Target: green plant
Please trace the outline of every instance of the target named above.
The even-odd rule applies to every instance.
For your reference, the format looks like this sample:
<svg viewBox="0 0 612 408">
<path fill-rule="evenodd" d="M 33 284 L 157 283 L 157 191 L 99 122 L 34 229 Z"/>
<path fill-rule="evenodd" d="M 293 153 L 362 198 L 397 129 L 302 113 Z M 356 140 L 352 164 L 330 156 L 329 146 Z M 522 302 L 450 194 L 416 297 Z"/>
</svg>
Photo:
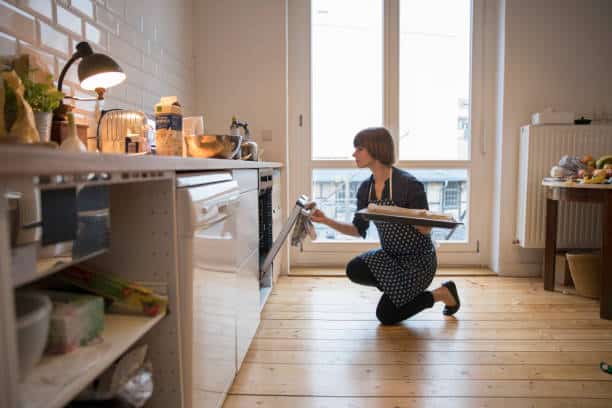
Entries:
<svg viewBox="0 0 612 408">
<path fill-rule="evenodd" d="M 52 77 L 49 73 L 46 81 L 42 83 L 35 82 L 26 77 L 21 77 L 24 87 L 24 97 L 31 107 L 33 111 L 46 112 L 51 112 L 58 107 L 64 96 L 63 93 L 55 89 L 50 83 L 52 84 Z"/>
</svg>

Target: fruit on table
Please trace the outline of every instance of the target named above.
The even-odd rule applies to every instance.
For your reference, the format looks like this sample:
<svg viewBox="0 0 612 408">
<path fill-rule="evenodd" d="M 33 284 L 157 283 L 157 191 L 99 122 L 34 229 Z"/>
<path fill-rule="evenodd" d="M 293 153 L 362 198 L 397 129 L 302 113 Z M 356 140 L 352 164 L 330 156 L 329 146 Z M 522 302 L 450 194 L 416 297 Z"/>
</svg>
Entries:
<svg viewBox="0 0 612 408">
<path fill-rule="evenodd" d="M 594 177 L 587 179 L 583 180 L 583 183 L 586 184 L 598 184 L 606 182 L 606 177 L 604 176 L 596 176 L 598 177 Z"/>
<path fill-rule="evenodd" d="M 612 155 L 606 155 L 599 158 L 596 163 L 596 167 L 600 169 L 605 167 L 604 166 L 607 164 L 612 164 Z"/>
<path fill-rule="evenodd" d="M 612 169 L 612 163 L 608 163 L 604 164 L 603 168 L 606 169 Z"/>
<path fill-rule="evenodd" d="M 579 178 L 582 178 L 593 175 L 594 169 L 589 167 L 590 168 L 586 168 L 578 170 L 578 174 L 577 172 Z"/>
<path fill-rule="evenodd" d="M 593 158 L 591 155 L 584 155 L 586 156 L 582 156 L 581 161 L 582 163 L 587 164 L 594 159 Z"/>
<path fill-rule="evenodd" d="M 607 170 L 605 169 L 595 169 L 593 172 L 593 177 L 602 177 L 607 178 Z"/>
</svg>

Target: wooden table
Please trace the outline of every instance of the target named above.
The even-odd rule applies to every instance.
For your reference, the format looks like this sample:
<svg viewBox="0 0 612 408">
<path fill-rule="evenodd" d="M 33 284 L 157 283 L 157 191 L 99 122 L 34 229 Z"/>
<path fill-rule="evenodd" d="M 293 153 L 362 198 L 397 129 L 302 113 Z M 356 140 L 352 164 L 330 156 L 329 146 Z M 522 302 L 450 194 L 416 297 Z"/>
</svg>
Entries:
<svg viewBox="0 0 612 408">
<path fill-rule="evenodd" d="M 600 305 L 600 318 L 612 320 L 612 275 L 609 270 L 612 265 L 612 184 L 582 184 L 561 182 L 543 181 L 542 185 L 546 187 L 547 192 L 546 213 L 546 227 L 544 269 L 544 290 L 554 290 L 555 279 L 554 274 L 557 237 L 558 201 L 595 202 L 601 204 L 602 214 L 602 238 L 601 247 L 602 261 L 604 266 L 602 274 Z"/>
</svg>

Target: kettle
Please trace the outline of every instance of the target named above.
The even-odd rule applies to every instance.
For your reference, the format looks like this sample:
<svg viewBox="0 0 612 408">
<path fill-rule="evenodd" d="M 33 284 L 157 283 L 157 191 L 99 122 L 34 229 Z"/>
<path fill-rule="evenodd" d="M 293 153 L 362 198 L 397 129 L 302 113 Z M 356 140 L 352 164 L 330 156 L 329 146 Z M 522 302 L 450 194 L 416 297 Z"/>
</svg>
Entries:
<svg viewBox="0 0 612 408">
<path fill-rule="evenodd" d="M 230 127 L 230 134 L 238 136 L 240 135 L 240 128 L 242 128 L 244 133 L 242 142 L 236 158 L 237 159 L 253 161 L 258 161 L 258 147 L 257 143 L 250 138 L 250 133 L 248 127 L 248 123 L 239 121 L 238 121 L 235 116 L 232 119 L 232 123 Z"/>
</svg>

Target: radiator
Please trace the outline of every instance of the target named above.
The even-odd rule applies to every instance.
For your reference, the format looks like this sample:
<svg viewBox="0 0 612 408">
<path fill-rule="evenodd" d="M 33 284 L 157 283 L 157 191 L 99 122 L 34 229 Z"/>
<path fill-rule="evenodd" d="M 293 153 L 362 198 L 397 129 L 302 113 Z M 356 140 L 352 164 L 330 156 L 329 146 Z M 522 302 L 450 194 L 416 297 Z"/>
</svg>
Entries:
<svg viewBox="0 0 612 408">
<path fill-rule="evenodd" d="M 612 154 L 612 124 L 579 126 L 569 125 L 559 125 L 525 126 L 521 128 L 519 155 L 518 200 L 516 235 L 517 244 L 525 248 L 545 248 L 545 229 L 546 195 L 541 183 L 543 178 L 549 176 L 551 167 L 557 164 L 563 155 L 573 155 L 578 156 L 591 155 L 596 159 L 603 155 Z M 559 202 L 557 248 L 598 248 L 601 244 L 601 212 L 599 204 Z"/>
</svg>

